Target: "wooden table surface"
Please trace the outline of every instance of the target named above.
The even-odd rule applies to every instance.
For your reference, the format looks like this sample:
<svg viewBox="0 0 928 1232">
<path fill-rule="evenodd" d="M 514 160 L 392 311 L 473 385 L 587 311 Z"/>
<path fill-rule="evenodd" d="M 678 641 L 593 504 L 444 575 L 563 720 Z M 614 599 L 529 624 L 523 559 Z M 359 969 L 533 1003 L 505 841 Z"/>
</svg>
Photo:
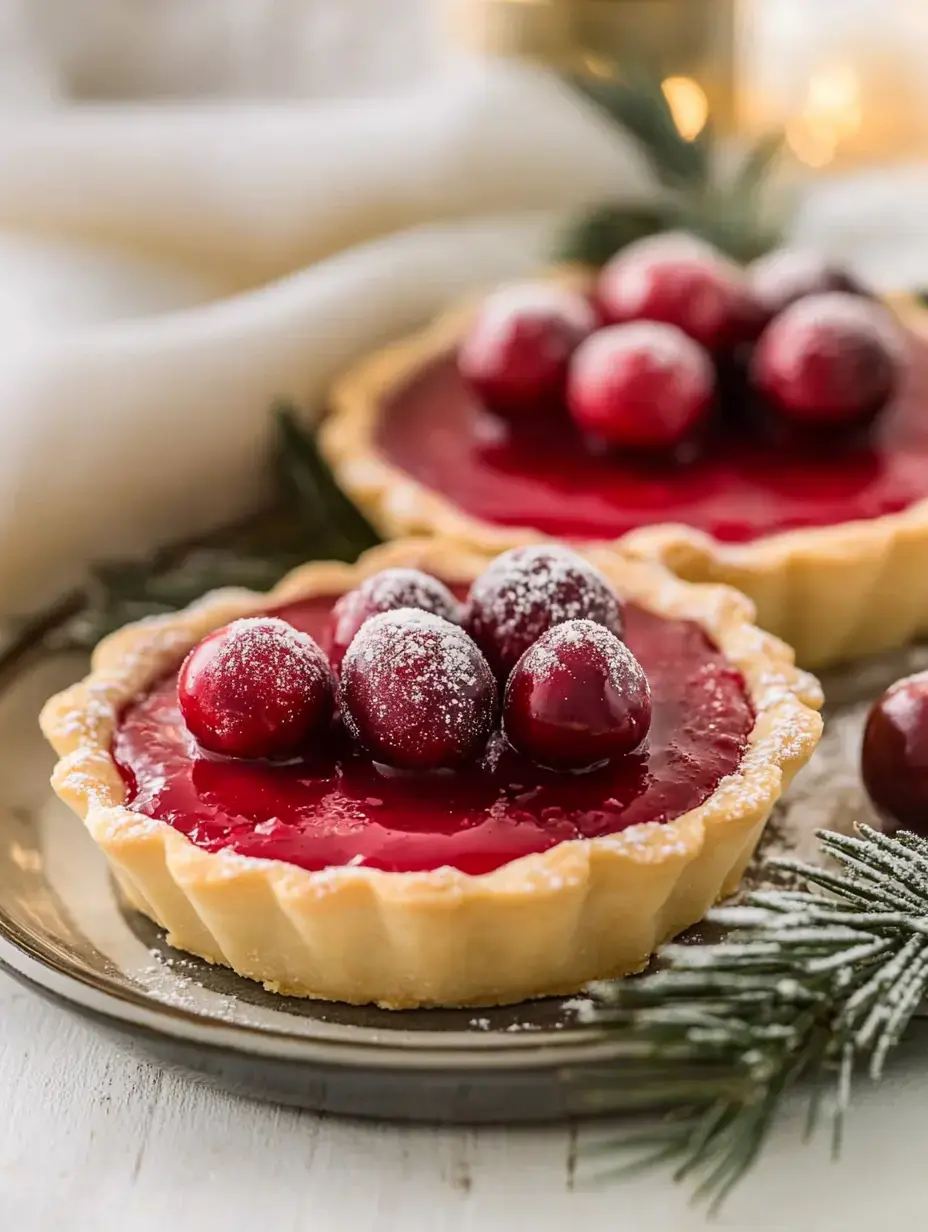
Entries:
<svg viewBox="0 0 928 1232">
<path fill-rule="evenodd" d="M 624 1232 L 689 1232 L 709 1226 L 664 1175 L 653 1174 L 592 1189 L 585 1178 L 584 1143 L 603 1130 L 482 1130 L 415 1128 L 337 1120 L 253 1103 L 213 1090 L 182 1073 L 166 1072 L 115 1044 L 91 1026 L 0 975 L 0 1230 L 14 1232 L 230 1232 L 251 1228 L 269 1232 L 490 1232 L 615 1229 Z M 712 1227 L 769 1232 L 850 1232 L 926 1227 L 928 1200 L 928 1039 L 925 1047 L 875 1092 L 863 1089 L 839 1165 L 829 1163 L 826 1143 L 800 1146 L 801 1108 L 795 1108 L 772 1141 L 760 1167 L 736 1194 Z"/>
</svg>

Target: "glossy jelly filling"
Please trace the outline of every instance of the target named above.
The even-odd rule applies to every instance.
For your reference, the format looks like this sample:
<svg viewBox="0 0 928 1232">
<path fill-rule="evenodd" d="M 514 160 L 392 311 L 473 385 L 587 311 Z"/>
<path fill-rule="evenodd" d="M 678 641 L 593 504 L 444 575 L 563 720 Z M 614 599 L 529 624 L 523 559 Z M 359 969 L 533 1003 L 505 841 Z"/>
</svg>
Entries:
<svg viewBox="0 0 928 1232">
<path fill-rule="evenodd" d="M 469 515 L 497 525 L 528 527 L 562 538 L 610 539 L 654 523 L 680 522 L 729 542 L 744 542 L 781 531 L 878 517 L 900 511 L 928 496 L 928 346 L 912 339 L 910 361 L 899 398 L 882 414 L 871 436 L 818 443 L 768 440 L 737 425 L 722 424 L 696 457 L 684 462 L 591 450 L 566 414 L 530 429 L 512 429 L 487 411 L 465 385 L 450 354 L 430 362 L 384 404 L 376 444 L 384 459 L 426 487 L 438 492 Z"/>
<path fill-rule="evenodd" d="M 626 609 L 626 640 L 648 675 L 653 697 L 653 722 L 643 749 L 584 775 L 549 772 L 518 756 L 497 732 L 480 761 L 464 771 L 408 776 L 373 765 L 339 730 L 317 755 L 286 765 L 218 759 L 199 750 L 185 727 L 176 702 L 176 673 L 162 680 L 121 715 L 112 750 L 128 787 L 130 808 L 167 823 L 209 852 L 227 848 L 245 856 L 281 860 L 309 870 L 352 864 L 399 872 L 425 871 L 447 866 L 478 875 L 567 840 L 596 838 L 645 822 L 665 822 L 704 802 L 723 778 L 738 769 L 755 718 L 744 681 L 696 623 L 661 618 L 630 604 Z M 332 597 L 318 597 L 276 609 L 273 613 L 315 637 L 325 648 Z"/>
</svg>

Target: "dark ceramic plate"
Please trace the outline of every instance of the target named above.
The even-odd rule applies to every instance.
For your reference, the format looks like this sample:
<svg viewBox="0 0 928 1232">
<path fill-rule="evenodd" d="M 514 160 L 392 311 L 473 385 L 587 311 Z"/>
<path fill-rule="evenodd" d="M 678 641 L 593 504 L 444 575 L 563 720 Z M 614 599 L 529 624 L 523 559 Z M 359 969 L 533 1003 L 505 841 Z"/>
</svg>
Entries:
<svg viewBox="0 0 928 1232">
<path fill-rule="evenodd" d="M 4 674 L 0 697 L 0 965 L 28 986 L 88 1017 L 166 1062 L 192 1069 L 226 1087 L 264 1099 L 351 1115 L 465 1123 L 550 1120 L 589 1113 L 589 1076 L 605 1059 L 624 1076 L 610 1111 L 640 1109 L 646 1100 L 635 1088 L 636 1057 L 628 1047 L 577 1021 L 582 998 L 547 1000 L 491 1010 L 394 1012 L 277 997 L 225 970 L 171 951 L 154 925 L 122 906 L 99 853 L 79 822 L 52 794 L 47 784 L 53 757 L 37 730 L 37 714 L 46 697 L 83 673 L 87 663 L 78 657 L 22 655 Z M 836 707 L 826 744 L 772 825 L 773 842 L 801 847 L 813 825 L 845 823 L 862 810 L 852 766 L 865 699 L 924 655 L 916 651 L 831 680 Z"/>
</svg>

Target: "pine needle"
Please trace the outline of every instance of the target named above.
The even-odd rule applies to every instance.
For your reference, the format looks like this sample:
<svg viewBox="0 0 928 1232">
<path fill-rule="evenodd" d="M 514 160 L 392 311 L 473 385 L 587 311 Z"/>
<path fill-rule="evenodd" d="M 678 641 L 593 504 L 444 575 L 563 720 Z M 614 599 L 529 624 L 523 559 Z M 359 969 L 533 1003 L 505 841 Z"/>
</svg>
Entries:
<svg viewBox="0 0 928 1232">
<path fill-rule="evenodd" d="M 844 862 L 845 874 L 788 860 L 775 863 L 797 875 L 808 888 L 749 893 L 743 906 L 720 908 L 709 917 L 731 930 L 723 941 L 710 946 L 670 945 L 659 952 L 660 971 L 596 987 L 589 1021 L 645 1048 L 638 1079 L 642 1082 L 648 1065 L 659 1067 L 662 1094 L 672 1091 L 674 1067 L 683 1075 L 711 1059 L 714 1073 L 694 1105 L 691 1081 L 681 1083 L 680 1099 L 669 1106 L 673 1134 L 661 1141 L 660 1162 L 672 1166 L 677 1181 L 695 1181 L 694 1198 L 715 1210 L 754 1164 L 790 1093 L 801 1084 L 812 1085 L 804 1136 L 811 1140 L 824 1117 L 824 1095 L 827 1091 L 833 1154 L 840 1153 L 845 1119 L 852 1102 L 855 1073 L 864 1071 L 878 1081 L 928 990 L 928 841 L 908 833 L 890 837 L 861 826 L 856 838 L 821 832 L 817 836 L 824 853 Z M 634 1131 L 610 1144 L 615 1154 L 639 1152 L 639 1135 Z"/>
<path fill-rule="evenodd" d="M 655 205 L 626 205 L 618 201 L 604 201 L 571 220 L 556 244 L 556 259 L 599 266 L 632 241 L 661 231 L 686 230 L 705 239 L 738 261 L 749 261 L 781 243 L 782 226 L 770 222 L 766 199 L 768 181 L 784 146 L 781 132 L 764 133 L 744 154 L 732 173 L 723 178 L 719 173 L 715 134 L 711 115 L 698 137 L 691 141 L 680 134 L 668 102 L 658 82 L 637 76 L 608 80 L 585 77 L 574 79 L 579 92 L 632 140 L 648 164 L 662 191 Z"/>
</svg>

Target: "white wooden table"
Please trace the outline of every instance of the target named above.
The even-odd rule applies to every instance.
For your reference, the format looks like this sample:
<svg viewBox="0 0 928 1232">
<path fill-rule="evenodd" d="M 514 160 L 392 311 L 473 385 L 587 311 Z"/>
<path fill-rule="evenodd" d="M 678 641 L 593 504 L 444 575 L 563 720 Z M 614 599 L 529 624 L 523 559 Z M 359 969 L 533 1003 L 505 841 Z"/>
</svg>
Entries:
<svg viewBox="0 0 928 1232">
<path fill-rule="evenodd" d="M 86 1024 L 0 976 L 0 1230 L 8 1232 L 184 1232 L 188 1229 L 204 1232 L 364 1232 L 385 1229 L 401 1232 L 543 1232 L 583 1227 L 584 1232 L 689 1232 L 707 1227 L 704 1216 L 687 1208 L 685 1194 L 659 1174 L 592 1189 L 584 1182 L 583 1143 L 590 1130 L 439 1130 L 341 1121 L 256 1104 L 214 1091 L 181 1073 L 166 1072 L 126 1052 Z M 801 1109 L 781 1128 L 754 1176 L 736 1193 L 714 1227 L 769 1232 L 850 1232 L 927 1226 L 928 1054 L 874 1092 L 862 1091 L 840 1165 L 829 1164 L 825 1141 L 804 1149 L 798 1142 Z"/>
</svg>

